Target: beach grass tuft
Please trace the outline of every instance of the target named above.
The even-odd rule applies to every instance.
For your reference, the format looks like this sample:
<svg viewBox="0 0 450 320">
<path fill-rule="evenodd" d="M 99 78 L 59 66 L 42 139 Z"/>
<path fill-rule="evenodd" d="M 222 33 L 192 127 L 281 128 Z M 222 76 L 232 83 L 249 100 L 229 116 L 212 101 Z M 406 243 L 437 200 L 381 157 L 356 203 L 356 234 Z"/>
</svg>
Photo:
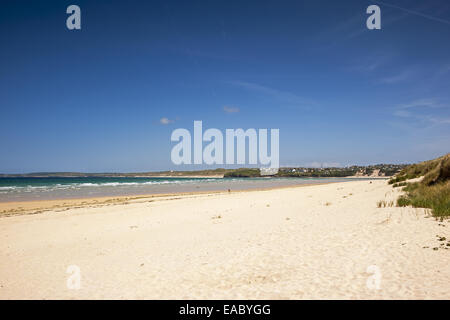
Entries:
<svg viewBox="0 0 450 320">
<path fill-rule="evenodd" d="M 392 201 L 381 200 L 377 202 L 377 207 L 380 208 L 392 207 L 394 206 L 394 202 Z"/>
</svg>

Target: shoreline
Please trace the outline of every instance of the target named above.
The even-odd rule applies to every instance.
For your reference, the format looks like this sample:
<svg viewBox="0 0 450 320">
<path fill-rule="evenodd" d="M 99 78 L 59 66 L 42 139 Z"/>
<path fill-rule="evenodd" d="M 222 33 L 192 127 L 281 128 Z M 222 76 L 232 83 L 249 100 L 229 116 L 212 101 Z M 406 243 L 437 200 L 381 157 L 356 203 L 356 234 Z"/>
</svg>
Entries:
<svg viewBox="0 0 450 320">
<path fill-rule="evenodd" d="M 312 178 L 290 177 L 281 177 L 277 178 L 267 177 L 245 178 L 237 177 L 235 178 L 212 178 L 197 180 L 197 178 L 187 178 L 177 179 L 173 182 L 166 180 L 160 182 L 156 181 L 104 181 L 87 180 L 65 181 L 60 182 L 52 180 L 47 185 L 45 180 L 39 182 L 27 181 L 18 183 L 10 182 L 6 184 L 0 185 L 0 214 L 3 203 L 16 203 L 42 201 L 65 200 L 103 199 L 120 198 L 130 198 L 157 195 L 163 196 L 167 195 L 200 192 L 211 192 L 232 190 L 267 189 L 289 186 L 317 184 L 321 183 L 384 179 L 385 178 L 359 177 L 316 177 Z"/>
<path fill-rule="evenodd" d="M 282 186 L 265 187 L 259 188 L 237 189 L 228 191 L 220 190 L 195 191 L 189 192 L 180 192 L 157 194 L 159 193 L 151 194 L 133 195 L 113 196 L 93 197 L 71 198 L 43 200 L 6 201 L 0 203 L 0 219 L 2 218 L 20 215 L 29 215 L 38 214 L 50 211 L 54 211 L 61 212 L 69 210 L 72 208 L 88 208 L 105 206 L 119 204 L 126 204 L 137 201 L 146 202 L 151 202 L 159 200 L 169 200 L 173 198 L 186 198 L 192 196 L 210 195 L 252 192 L 304 187 L 337 183 L 342 183 L 338 181 L 336 182 L 328 182 Z"/>
</svg>

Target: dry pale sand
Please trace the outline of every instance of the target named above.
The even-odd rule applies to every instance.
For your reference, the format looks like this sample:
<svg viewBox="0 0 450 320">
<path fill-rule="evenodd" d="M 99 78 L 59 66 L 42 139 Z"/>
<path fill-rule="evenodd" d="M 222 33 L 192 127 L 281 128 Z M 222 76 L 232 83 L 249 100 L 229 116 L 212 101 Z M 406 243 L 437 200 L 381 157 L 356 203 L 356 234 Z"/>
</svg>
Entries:
<svg viewBox="0 0 450 320">
<path fill-rule="evenodd" d="M 0 218 L 0 299 L 87 299 L 125 298 L 178 299 L 182 298 L 231 299 L 283 299 L 324 298 L 374 299 L 450 298 L 450 251 L 446 245 L 450 239 L 449 221 L 438 222 L 422 209 L 388 207 L 376 208 L 379 200 L 393 201 L 398 195 L 384 180 L 349 182 L 261 191 L 133 199 L 125 203 L 120 201 L 109 205 L 95 205 L 61 211 L 57 209 L 32 215 L 20 215 Z M 71 264 L 80 267 L 81 289 L 68 289 L 66 281 L 75 279 L 66 270 Z M 440 242 L 437 236 L 447 238 Z"/>
</svg>

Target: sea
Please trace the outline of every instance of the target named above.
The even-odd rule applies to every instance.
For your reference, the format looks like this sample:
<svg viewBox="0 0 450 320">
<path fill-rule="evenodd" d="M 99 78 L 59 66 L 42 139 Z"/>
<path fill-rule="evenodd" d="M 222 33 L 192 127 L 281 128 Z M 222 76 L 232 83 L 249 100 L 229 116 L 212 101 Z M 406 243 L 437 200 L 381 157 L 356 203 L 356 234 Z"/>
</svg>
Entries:
<svg viewBox="0 0 450 320">
<path fill-rule="evenodd" d="M 2 177 L 0 181 L 0 202 L 64 199 L 89 198 L 109 196 L 132 196 L 156 194 L 165 194 L 212 191 L 259 189 L 299 185 L 349 181 L 356 180 L 351 178 L 283 178 L 273 177 L 251 178 L 214 178 L 160 177 L 154 178 L 142 177 L 22 177 L 6 178 Z"/>
</svg>

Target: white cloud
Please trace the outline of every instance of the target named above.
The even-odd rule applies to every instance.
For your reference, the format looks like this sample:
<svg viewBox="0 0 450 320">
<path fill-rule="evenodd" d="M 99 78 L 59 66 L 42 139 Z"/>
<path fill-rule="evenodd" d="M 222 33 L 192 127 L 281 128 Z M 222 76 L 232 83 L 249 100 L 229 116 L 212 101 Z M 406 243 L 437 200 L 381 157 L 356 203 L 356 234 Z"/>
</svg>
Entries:
<svg viewBox="0 0 450 320">
<path fill-rule="evenodd" d="M 314 168 L 329 168 L 338 167 L 342 167 L 342 165 L 340 163 L 336 162 L 313 162 L 306 164 L 305 167 Z"/>
<path fill-rule="evenodd" d="M 165 117 L 164 117 L 160 119 L 160 123 L 164 125 L 167 125 L 174 122 L 174 120 L 171 120 Z"/>
<path fill-rule="evenodd" d="M 439 22 L 444 23 L 450 25 L 450 21 L 448 20 L 426 14 L 423 13 L 418 11 L 412 10 L 398 6 L 380 1 L 376 0 L 373 2 L 381 4 L 384 6 L 390 7 L 393 8 L 398 9 L 405 12 L 406 13 L 422 17 L 430 20 Z"/>
<path fill-rule="evenodd" d="M 237 113 L 241 110 L 239 108 L 231 106 L 224 106 L 223 108 L 224 112 L 229 113 Z"/>
<path fill-rule="evenodd" d="M 430 116 L 429 118 L 428 116 L 428 120 L 433 123 L 438 124 L 450 124 L 450 118 L 438 118 Z"/>
<path fill-rule="evenodd" d="M 300 105 L 304 107 L 308 107 L 315 103 L 312 101 L 299 96 L 293 93 L 272 88 L 254 83 L 247 82 L 241 81 L 232 81 L 231 84 L 238 86 L 245 89 L 253 91 L 258 92 L 267 96 L 269 96 L 278 101 L 282 102 L 296 105 Z"/>
<path fill-rule="evenodd" d="M 441 112 L 444 111 L 448 111 L 448 107 L 444 104 L 440 104 L 434 99 L 419 99 L 406 104 L 398 105 L 395 109 L 393 113 L 394 116 L 404 118 L 409 118 L 408 121 L 419 122 L 423 123 L 426 122 L 430 124 L 437 125 L 443 125 L 450 124 L 450 118 Z M 436 113 L 437 110 L 440 113 Z"/>
<path fill-rule="evenodd" d="M 407 111 L 403 110 L 398 110 L 394 112 L 394 115 L 400 117 L 410 117 L 411 115 L 411 113 Z"/>
<path fill-rule="evenodd" d="M 413 72 L 409 70 L 407 70 L 398 74 L 391 76 L 383 78 L 379 81 L 382 83 L 389 84 L 393 84 L 408 80 L 411 78 Z"/>
<path fill-rule="evenodd" d="M 418 99 L 420 100 L 415 100 L 409 103 L 401 105 L 397 108 L 402 109 L 416 108 L 418 107 L 433 108 L 440 107 L 440 105 L 433 99 Z"/>
</svg>

